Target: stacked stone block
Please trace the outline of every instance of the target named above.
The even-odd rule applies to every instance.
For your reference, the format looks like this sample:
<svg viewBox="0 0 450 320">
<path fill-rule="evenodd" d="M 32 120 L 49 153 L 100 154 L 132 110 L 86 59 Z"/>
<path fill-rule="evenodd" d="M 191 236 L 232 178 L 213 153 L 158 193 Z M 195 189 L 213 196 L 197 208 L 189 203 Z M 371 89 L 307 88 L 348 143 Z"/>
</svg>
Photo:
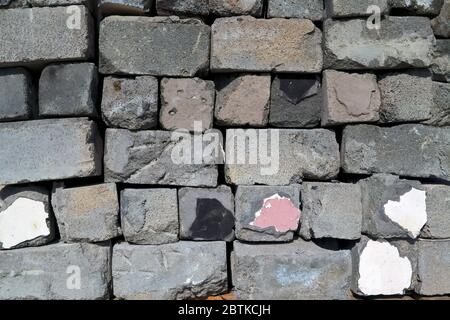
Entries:
<svg viewBox="0 0 450 320">
<path fill-rule="evenodd" d="M 194 299 L 231 293 L 236 299 L 350 299 L 409 295 L 428 297 L 450 296 L 450 127 L 450 4 L 448 0 L 424 2 L 396 0 L 224 0 L 0 0 L 0 61 L 0 299 Z"/>
</svg>

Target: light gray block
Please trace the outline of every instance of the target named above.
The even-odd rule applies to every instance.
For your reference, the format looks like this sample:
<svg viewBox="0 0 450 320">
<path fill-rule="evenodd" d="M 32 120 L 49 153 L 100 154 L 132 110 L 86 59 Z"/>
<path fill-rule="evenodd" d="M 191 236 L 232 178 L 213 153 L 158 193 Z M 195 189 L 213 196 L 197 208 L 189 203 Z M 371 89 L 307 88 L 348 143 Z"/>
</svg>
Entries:
<svg viewBox="0 0 450 320">
<path fill-rule="evenodd" d="M 269 0 L 268 5 L 268 17 L 271 18 L 277 17 L 284 18 L 303 18 L 308 19 L 314 21 L 321 21 L 323 18 L 324 5 L 323 0 Z"/>
<path fill-rule="evenodd" d="M 428 220 L 427 223 L 423 229 L 421 234 L 421 238 L 442 239 L 450 239 L 450 186 L 444 185 L 425 185 L 424 187 L 426 191 L 426 202 L 427 216 Z"/>
</svg>

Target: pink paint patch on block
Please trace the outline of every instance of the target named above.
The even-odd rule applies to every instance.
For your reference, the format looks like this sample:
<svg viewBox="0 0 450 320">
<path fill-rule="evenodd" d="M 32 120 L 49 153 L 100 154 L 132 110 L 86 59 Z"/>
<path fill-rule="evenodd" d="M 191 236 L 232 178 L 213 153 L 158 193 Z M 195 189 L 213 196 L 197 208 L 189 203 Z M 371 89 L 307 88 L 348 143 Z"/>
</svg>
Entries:
<svg viewBox="0 0 450 320">
<path fill-rule="evenodd" d="M 276 193 L 274 196 L 264 199 L 263 205 L 261 209 L 255 213 L 255 217 L 254 221 L 250 223 L 250 225 L 265 229 L 265 228 L 274 227 L 277 232 L 295 231 L 298 227 L 301 212 L 292 202 L 289 198 L 282 197 Z"/>
</svg>

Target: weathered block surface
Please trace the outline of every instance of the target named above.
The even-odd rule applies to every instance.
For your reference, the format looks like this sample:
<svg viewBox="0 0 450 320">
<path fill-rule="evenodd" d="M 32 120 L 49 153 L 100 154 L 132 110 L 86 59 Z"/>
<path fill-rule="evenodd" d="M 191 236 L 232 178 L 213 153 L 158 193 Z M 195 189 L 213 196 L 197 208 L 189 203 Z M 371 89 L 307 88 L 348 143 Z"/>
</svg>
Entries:
<svg viewBox="0 0 450 320">
<path fill-rule="evenodd" d="M 409 11 L 414 14 L 421 15 L 435 15 L 439 14 L 440 9 L 442 5 L 445 0 L 429 0 L 421 1 L 399 0 L 388 0 L 391 8 L 403 9 Z"/>
<path fill-rule="evenodd" d="M 54 116 L 88 116 L 92 117 L 97 115 L 96 107 L 98 84 L 98 74 L 97 67 L 92 63 L 75 63 L 71 64 L 59 64 L 47 66 L 42 72 L 39 83 L 39 115 L 43 117 Z"/>
<path fill-rule="evenodd" d="M 325 63 L 326 67 L 341 69 L 386 69 L 393 68 L 426 67 L 430 66 L 435 39 L 430 24 L 430 20 L 425 17 L 405 17 L 391 16 L 381 21 L 381 27 L 382 33 L 376 29 L 369 30 L 366 25 L 367 21 L 363 19 L 356 19 L 344 21 L 336 20 L 327 20 L 324 24 L 324 30 L 325 38 L 324 45 Z"/>
<path fill-rule="evenodd" d="M 444 185 L 425 185 L 426 195 L 427 222 L 420 236 L 421 238 L 442 239 L 446 239 L 450 238 L 450 186 Z"/>
<path fill-rule="evenodd" d="M 304 239 L 334 238 L 339 239 L 355 240 L 361 238 L 362 216 L 361 190 L 359 185 L 347 183 L 317 183 L 309 182 L 302 185 L 301 200 L 302 198 L 302 216 L 300 234 Z"/>
<path fill-rule="evenodd" d="M 208 67 L 209 63 L 210 39 L 210 27 L 195 19 L 180 19 L 176 17 L 138 17 L 110 16 L 101 21 L 99 38 L 100 72 L 106 74 L 143 74 L 159 76 L 176 76 L 191 77 L 199 73 L 204 73 Z"/>
<path fill-rule="evenodd" d="M 184 299 L 209 296 L 224 293 L 227 289 L 227 277 L 226 246 L 224 242 L 178 242 L 178 243 L 155 246 L 135 246 L 124 243 L 115 245 L 113 251 L 112 269 L 114 281 L 114 293 L 116 297 L 126 299 L 164 300 L 169 299 Z"/>
<path fill-rule="evenodd" d="M 314 21 L 321 21 L 323 17 L 324 4 L 322 0 L 269 0 L 268 5 L 268 17 L 271 18 L 277 17 L 284 18 L 301 18 L 308 19 Z"/>
<path fill-rule="evenodd" d="M 234 227 L 235 223 L 234 210 L 234 197 L 230 187 L 222 185 L 214 189 L 200 188 L 183 188 L 179 190 L 179 202 L 180 210 L 179 214 L 180 220 L 180 238 L 190 240 L 203 240 L 214 241 L 218 240 L 231 241 L 234 239 Z"/>
<path fill-rule="evenodd" d="M 108 240 L 120 235 L 119 226 L 119 204 L 117 190 L 115 184 L 100 184 L 89 186 L 70 188 L 66 188 L 56 185 L 52 194 L 52 205 L 57 221 L 62 241 L 70 242 L 99 242 Z"/>
<path fill-rule="evenodd" d="M 323 126 L 330 125 L 337 125 L 345 123 L 364 122 L 375 122 L 379 120 L 379 113 L 381 101 L 381 97 L 380 90 L 377 84 L 377 77 L 373 74 L 352 74 L 331 70 L 325 70 L 323 74 L 323 89 L 324 95 L 321 120 Z"/>
<path fill-rule="evenodd" d="M 310 20 L 300 19 L 282 19 L 276 18 L 267 20 L 250 17 L 217 18 L 212 26 L 211 71 L 216 72 L 251 71 L 260 72 L 297 72 L 316 73 L 321 72 L 323 62 L 321 45 L 322 33 Z"/>
<path fill-rule="evenodd" d="M 212 128 L 213 122 L 213 118 L 215 94 L 214 82 L 203 80 L 199 78 L 189 79 L 175 79 L 165 78 L 161 80 L 161 99 L 160 122 L 162 127 L 167 130 L 186 129 L 184 130 L 194 131 L 196 122 L 200 123 L 202 131 Z"/>
<path fill-rule="evenodd" d="M 102 117 L 107 126 L 135 130 L 150 129 L 156 127 L 158 123 L 158 81 L 155 77 L 145 76 L 140 76 L 133 79 L 113 77 L 105 77 L 103 83 L 103 94 L 101 106 Z"/>
<path fill-rule="evenodd" d="M 225 173 L 227 182 L 238 185 L 266 184 L 271 185 L 285 185 L 300 182 L 303 178 L 321 180 L 327 180 L 336 177 L 339 171 L 340 162 L 339 157 L 339 147 L 336 141 L 335 133 L 329 130 L 322 129 L 306 130 L 282 129 L 256 130 L 228 129 L 226 140 L 226 152 L 227 160 L 225 166 Z"/>
<path fill-rule="evenodd" d="M 193 136 L 188 135 L 182 139 L 178 136 L 173 136 L 171 132 L 165 131 L 147 131 L 133 132 L 121 129 L 106 129 L 104 166 L 105 164 L 105 180 L 109 182 L 122 182 L 140 184 L 172 185 L 191 186 L 217 186 L 218 171 L 214 161 L 195 164 L 175 163 L 172 155 L 178 155 L 187 148 L 187 152 L 191 152 L 194 148 L 188 139 Z M 191 156 L 188 160 L 192 161 Z"/>
<path fill-rule="evenodd" d="M 389 9 L 388 3 L 390 0 L 332 0 L 326 0 L 325 3 L 327 7 L 327 12 L 331 17 L 336 18 L 345 18 L 354 17 L 369 16 L 373 14 L 373 12 L 367 10 L 371 6 L 376 6 L 381 9 L 380 13 L 384 15 Z"/>
<path fill-rule="evenodd" d="M 420 177 L 435 177 L 450 180 L 450 130 L 446 128 L 437 128 L 416 124 L 407 124 L 388 128 L 365 125 L 348 126 L 344 129 L 343 142 L 341 148 L 344 171 L 348 173 L 364 174 L 377 173 L 393 173 L 401 176 Z"/>
<path fill-rule="evenodd" d="M 446 82 L 450 82 L 450 39 L 437 39 L 433 54 L 433 60 L 431 69 L 433 74 L 433 80 L 438 81 Z"/>
<path fill-rule="evenodd" d="M 0 251 L 0 299 L 14 300 L 19 299 L 69 299 L 80 300 L 109 299 L 109 289 L 111 278 L 110 261 L 110 245 L 78 244 L 68 244 L 58 243 L 46 246 L 7 251 Z"/>
<path fill-rule="evenodd" d="M 404 73 L 390 73 L 382 76 L 379 83 L 382 99 L 380 114 L 381 122 L 387 123 L 404 122 L 414 122 L 426 120 L 431 117 L 431 110 L 433 106 L 433 85 L 431 77 L 431 73 L 427 70 L 415 70 Z"/>
<path fill-rule="evenodd" d="M 416 284 L 415 279 L 417 271 L 417 247 L 412 243 L 403 240 L 391 241 L 380 240 L 374 241 L 364 236 L 359 243 L 353 247 L 352 252 L 353 273 L 352 274 L 352 291 L 356 294 L 362 296 L 401 295 L 414 288 Z"/>
<path fill-rule="evenodd" d="M 444 3 L 442 7 L 438 17 L 434 18 L 431 22 L 432 27 L 435 34 L 437 36 L 448 38 L 450 37 L 450 1 L 448 0 L 444 0 Z"/>
<path fill-rule="evenodd" d="M 0 162 L 2 166 L 0 173 L 0 184 L 11 184 L 47 180 L 52 180 L 101 175 L 102 142 L 97 130 L 95 123 L 83 118 L 68 119 L 41 120 L 0 124 Z"/>
<path fill-rule="evenodd" d="M 446 83 L 432 82 L 432 98 L 431 115 L 429 119 L 423 122 L 434 126 L 450 126 L 450 83 Z"/>
<path fill-rule="evenodd" d="M 429 203 L 426 193 L 420 182 L 400 179 L 396 176 L 384 174 L 376 174 L 371 177 L 359 181 L 362 193 L 363 219 L 363 233 L 376 238 L 417 238 L 427 221 L 427 213 L 428 209 L 426 203 Z"/>
<path fill-rule="evenodd" d="M 416 288 L 416 292 L 421 295 L 429 296 L 449 294 L 450 292 L 450 281 L 449 277 L 450 269 L 450 255 L 448 254 L 450 251 L 450 240 L 420 240 L 418 243 L 418 277 L 420 280 Z"/>
<path fill-rule="evenodd" d="M 155 245 L 175 242 L 178 241 L 179 226 L 177 189 L 126 189 L 121 192 L 121 225 L 124 237 L 127 242 L 139 244 L 151 244 Z"/>
<path fill-rule="evenodd" d="M 252 245 L 235 242 L 232 257 L 232 268 L 233 282 L 238 298 L 247 299 L 292 300 L 299 299 L 350 299 L 349 289 L 351 273 L 351 258 L 349 250 L 331 250 L 325 249 L 311 242 L 299 240 L 290 244 L 276 245 Z"/>
<path fill-rule="evenodd" d="M 183 16 L 209 16 L 207 15 L 219 16 L 250 15 L 260 17 L 262 14 L 263 4 L 263 0 L 238 0 L 240 1 L 232 0 L 156 0 L 156 7 L 158 15 L 171 15 L 171 14 Z"/>
<path fill-rule="evenodd" d="M 83 6 L 77 6 L 81 18 L 79 28 L 74 28 L 70 22 L 74 11 L 67 11 L 67 7 L 43 8 L 29 8 L 5 10 L 0 10 L 0 37 L 3 43 L 9 45 L 2 45 L 0 49 L 0 67 L 4 67 L 17 65 L 28 66 L 56 61 L 86 60 L 93 56 L 93 21 L 87 8 Z"/>
<path fill-rule="evenodd" d="M 55 221 L 50 209 L 49 192 L 46 188 L 30 186 L 17 187 L 13 186 L 3 187 L 0 186 L 0 249 L 10 249 L 33 246 L 38 246 L 46 244 L 52 241 L 55 236 Z"/>
<path fill-rule="evenodd" d="M 215 108 L 215 118 L 216 124 L 223 126 L 251 126 L 262 127 L 267 125 L 269 115 L 270 93 L 271 79 L 270 75 L 243 75 L 239 76 L 232 76 L 222 77 L 217 80 L 217 94 Z"/>
<path fill-rule="evenodd" d="M 32 115 L 32 111 L 36 104 L 34 93 L 34 89 L 31 81 L 31 76 L 26 69 L 18 68 L 13 68 L 11 69 L 4 69 L 0 70 L 0 121 L 20 120 L 29 119 Z"/>
<path fill-rule="evenodd" d="M 287 128 L 306 128 L 315 127 L 320 124 L 320 117 L 322 101 L 322 92 L 320 78 L 316 76 L 308 76 L 276 75 L 272 83 L 271 90 L 270 112 L 269 121 L 271 126 Z"/>
<path fill-rule="evenodd" d="M 102 16 L 117 15 L 142 15 L 147 12 L 149 12 L 154 0 L 99 0 L 98 3 L 99 12 L 100 12 Z"/>
<path fill-rule="evenodd" d="M 236 237 L 240 240 L 246 241 L 267 242 L 288 242 L 293 240 L 294 233 L 298 230 L 301 213 L 299 209 L 300 205 L 300 189 L 298 185 L 279 187 L 265 186 L 238 186 L 236 193 L 235 203 L 236 217 Z"/>
</svg>

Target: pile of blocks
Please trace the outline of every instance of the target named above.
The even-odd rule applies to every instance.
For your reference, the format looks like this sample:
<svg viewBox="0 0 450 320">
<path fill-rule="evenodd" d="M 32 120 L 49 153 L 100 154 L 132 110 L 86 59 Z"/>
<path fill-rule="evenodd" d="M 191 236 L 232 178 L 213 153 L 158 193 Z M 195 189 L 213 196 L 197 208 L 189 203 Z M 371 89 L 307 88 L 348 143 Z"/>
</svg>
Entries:
<svg viewBox="0 0 450 320">
<path fill-rule="evenodd" d="M 450 0 L 423 1 L 381 0 L 0 0 L 0 299 L 190 299 L 224 295 L 238 299 L 352 299 L 387 296 L 420 298 L 450 295 Z"/>
</svg>

